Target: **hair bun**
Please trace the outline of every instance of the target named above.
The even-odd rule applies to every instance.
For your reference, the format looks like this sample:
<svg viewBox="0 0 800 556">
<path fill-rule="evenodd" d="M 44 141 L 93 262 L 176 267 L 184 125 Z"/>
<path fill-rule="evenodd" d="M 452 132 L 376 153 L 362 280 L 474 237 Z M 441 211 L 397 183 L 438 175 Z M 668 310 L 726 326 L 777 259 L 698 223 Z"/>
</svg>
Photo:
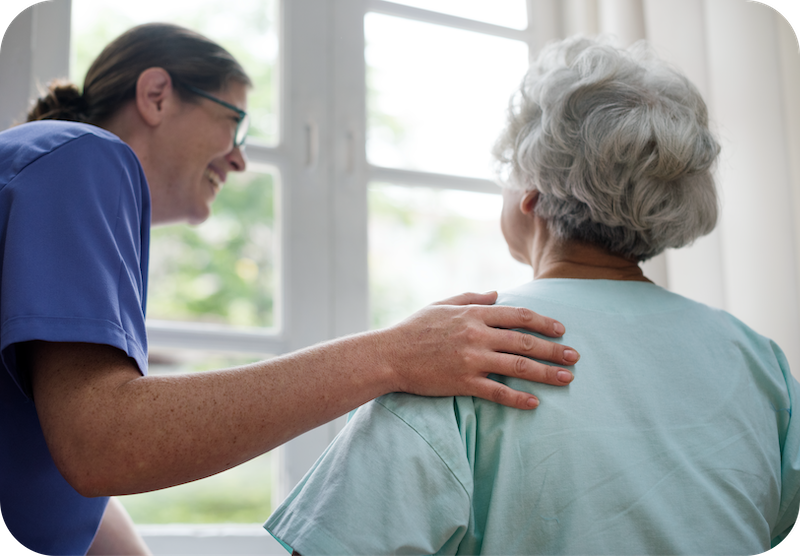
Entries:
<svg viewBox="0 0 800 556">
<path fill-rule="evenodd" d="M 81 93 L 75 85 L 69 82 L 61 80 L 54 80 L 48 86 L 47 93 L 38 99 L 27 115 L 27 121 L 45 120 L 50 119 L 82 122 L 86 122 L 87 103 Z"/>
</svg>

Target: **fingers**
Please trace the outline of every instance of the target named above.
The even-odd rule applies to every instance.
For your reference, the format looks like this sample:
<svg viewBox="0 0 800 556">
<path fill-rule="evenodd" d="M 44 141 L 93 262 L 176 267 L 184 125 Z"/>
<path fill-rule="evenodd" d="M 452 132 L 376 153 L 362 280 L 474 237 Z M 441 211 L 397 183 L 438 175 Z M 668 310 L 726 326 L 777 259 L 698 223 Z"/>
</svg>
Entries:
<svg viewBox="0 0 800 556">
<path fill-rule="evenodd" d="M 491 360 L 492 373 L 506 376 L 519 378 L 524 380 L 557 386 L 565 386 L 573 381 L 574 376 L 569 370 L 559 367 L 549 365 L 523 357 L 510 354 L 498 353 Z"/>
<path fill-rule="evenodd" d="M 515 390 L 503 384 L 488 378 L 484 378 L 476 380 L 475 391 L 473 395 L 480 398 L 513 408 L 527 410 L 537 408 L 540 400 L 531 394 Z"/>
<path fill-rule="evenodd" d="M 535 332 L 551 337 L 560 337 L 565 333 L 565 326 L 554 319 L 546 317 L 528 309 L 519 307 L 497 306 L 478 308 L 485 323 L 489 326 L 508 329 L 520 328 Z"/>
<path fill-rule="evenodd" d="M 545 340 L 519 331 L 494 328 L 489 330 L 490 337 L 488 345 L 492 347 L 494 351 L 509 354 L 513 354 L 548 361 L 560 365 L 573 365 L 579 360 L 580 356 L 574 348 Z"/>
<path fill-rule="evenodd" d="M 498 295 L 496 291 L 481 294 L 469 292 L 458 295 L 432 304 L 435 305 L 469 305 L 473 304 L 480 305 L 494 305 Z"/>
<path fill-rule="evenodd" d="M 574 375 L 566 369 L 547 365 L 522 357 L 506 354 L 498 354 L 492 364 L 493 373 L 556 386 L 564 386 L 572 382 Z M 539 406 L 539 401 L 537 397 L 527 392 L 516 390 L 504 384 L 488 378 L 476 378 L 472 384 L 473 391 L 471 395 L 513 408 L 522 409 L 533 409 Z"/>
</svg>

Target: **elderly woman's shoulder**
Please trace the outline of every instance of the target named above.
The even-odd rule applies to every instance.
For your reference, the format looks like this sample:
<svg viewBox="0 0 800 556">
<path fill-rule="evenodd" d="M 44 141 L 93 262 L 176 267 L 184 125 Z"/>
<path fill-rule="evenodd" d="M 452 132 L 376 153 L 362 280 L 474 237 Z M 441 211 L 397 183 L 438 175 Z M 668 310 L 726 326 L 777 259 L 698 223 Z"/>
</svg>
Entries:
<svg viewBox="0 0 800 556">
<path fill-rule="evenodd" d="M 559 320 L 568 328 L 567 336 L 584 333 L 596 335 L 598 323 L 605 323 L 616 316 L 632 319 L 640 325 L 669 326 L 680 326 L 700 342 L 711 343 L 709 350 L 729 350 L 732 345 L 744 353 L 749 353 L 761 360 L 777 362 L 780 349 L 774 341 L 760 333 L 729 312 L 688 298 L 651 283 L 610 280 L 545 279 L 532 281 L 499 293 L 497 301 L 499 305 L 524 307 Z"/>
<path fill-rule="evenodd" d="M 744 351 L 751 351 L 759 354 L 769 360 L 774 360 L 782 366 L 785 366 L 788 370 L 788 363 L 786 357 L 781 348 L 774 340 L 758 332 L 738 318 L 732 314 L 724 310 L 716 308 L 708 307 L 708 309 L 716 313 L 719 317 L 720 322 L 722 323 L 735 339 L 737 347 Z"/>
</svg>

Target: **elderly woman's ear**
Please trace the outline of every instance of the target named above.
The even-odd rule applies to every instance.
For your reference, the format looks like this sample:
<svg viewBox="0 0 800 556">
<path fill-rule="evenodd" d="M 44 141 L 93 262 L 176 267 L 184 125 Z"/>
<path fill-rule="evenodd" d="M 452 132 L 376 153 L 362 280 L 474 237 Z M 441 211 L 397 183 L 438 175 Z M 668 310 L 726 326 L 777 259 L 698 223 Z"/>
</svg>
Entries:
<svg viewBox="0 0 800 556">
<path fill-rule="evenodd" d="M 538 201 L 539 197 L 539 190 L 533 190 L 528 192 L 520 199 L 520 209 L 523 214 L 528 215 L 532 215 Z"/>
</svg>

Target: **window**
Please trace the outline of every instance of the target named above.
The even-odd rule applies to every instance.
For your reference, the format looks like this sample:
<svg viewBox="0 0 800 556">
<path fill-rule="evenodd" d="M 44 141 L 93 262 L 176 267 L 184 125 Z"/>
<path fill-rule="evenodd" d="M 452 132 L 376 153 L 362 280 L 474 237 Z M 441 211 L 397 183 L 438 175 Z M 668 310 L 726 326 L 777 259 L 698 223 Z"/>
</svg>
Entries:
<svg viewBox="0 0 800 556">
<path fill-rule="evenodd" d="M 511 260 L 499 229 L 500 200 L 498 187 L 491 183 L 492 172 L 490 150 L 503 124 L 504 109 L 528 65 L 528 44 L 510 37 L 514 31 L 492 28 L 493 34 L 476 31 L 473 23 L 458 18 L 384 2 L 372 2 L 364 20 L 367 97 L 367 159 L 371 177 L 369 187 L 369 254 L 371 325 L 377 327 L 393 324 L 427 303 L 465 291 L 484 291 L 513 286 L 531 278 L 530 269 Z M 524 1 L 491 4 L 476 2 L 434 2 L 432 6 L 518 28 L 526 25 Z M 425 2 L 402 2 L 413 6 L 431 5 Z"/>
</svg>

